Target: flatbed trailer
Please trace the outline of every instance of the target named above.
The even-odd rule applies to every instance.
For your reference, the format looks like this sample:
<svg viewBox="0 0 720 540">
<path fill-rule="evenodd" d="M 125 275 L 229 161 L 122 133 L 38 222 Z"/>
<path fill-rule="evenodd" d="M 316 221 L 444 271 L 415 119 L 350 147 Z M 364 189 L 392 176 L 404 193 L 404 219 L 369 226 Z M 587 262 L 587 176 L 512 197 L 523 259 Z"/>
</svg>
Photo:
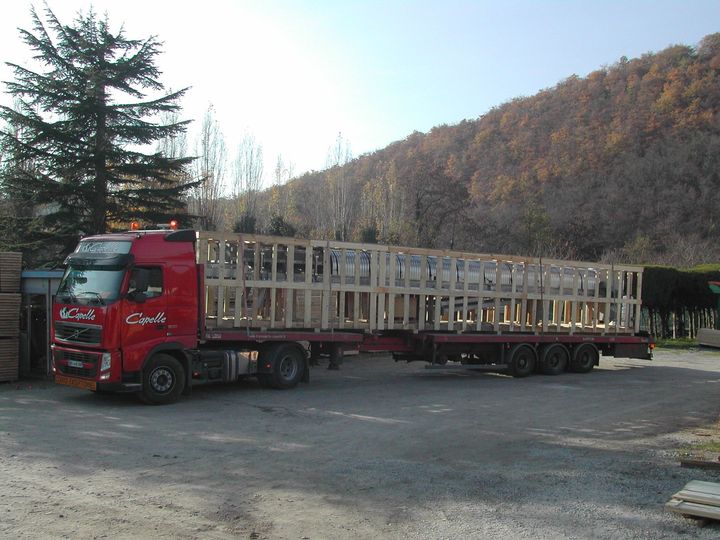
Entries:
<svg viewBox="0 0 720 540">
<path fill-rule="evenodd" d="M 602 355 L 651 359 L 653 339 L 640 330 L 642 267 L 376 245 L 184 230 L 180 231 L 135 231 L 85 238 L 67 261 L 68 267 L 54 306 L 53 359 L 57 382 L 95 390 L 133 391 L 152 403 L 173 402 L 196 385 L 254 375 L 265 386 L 289 388 L 309 379 L 309 366 L 327 354 L 330 367 L 338 368 L 346 351 L 388 351 L 398 360 L 427 362 L 429 368 L 451 367 L 505 371 L 519 378 L 535 373 L 590 372 Z"/>
</svg>

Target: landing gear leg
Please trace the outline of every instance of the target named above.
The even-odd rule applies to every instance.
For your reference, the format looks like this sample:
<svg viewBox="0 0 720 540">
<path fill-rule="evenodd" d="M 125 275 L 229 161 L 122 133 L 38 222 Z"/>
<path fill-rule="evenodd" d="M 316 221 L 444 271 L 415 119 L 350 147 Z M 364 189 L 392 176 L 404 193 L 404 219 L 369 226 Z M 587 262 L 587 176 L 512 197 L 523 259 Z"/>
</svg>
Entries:
<svg viewBox="0 0 720 540">
<path fill-rule="evenodd" d="M 343 360 L 343 353 L 342 346 L 336 343 L 330 344 L 330 351 L 328 369 L 331 370 L 339 370 Z"/>
<path fill-rule="evenodd" d="M 320 343 L 312 342 L 310 345 L 310 353 L 309 366 L 319 366 L 320 348 Z"/>
</svg>

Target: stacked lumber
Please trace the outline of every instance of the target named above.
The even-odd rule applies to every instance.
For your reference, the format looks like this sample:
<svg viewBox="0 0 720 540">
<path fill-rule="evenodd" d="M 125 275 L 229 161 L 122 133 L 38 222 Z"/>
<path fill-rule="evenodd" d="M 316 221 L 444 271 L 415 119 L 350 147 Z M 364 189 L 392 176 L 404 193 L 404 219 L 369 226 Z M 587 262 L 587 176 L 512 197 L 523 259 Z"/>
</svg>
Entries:
<svg viewBox="0 0 720 540">
<path fill-rule="evenodd" d="M 11 292 L 15 293 L 20 291 L 21 269 L 22 258 L 21 253 L 9 252 L 0 252 L 0 292 Z"/>
<path fill-rule="evenodd" d="M 698 330 L 697 336 L 697 340 L 700 345 L 704 346 L 720 348 L 720 330 L 718 330 L 707 328 L 702 328 Z"/>
<path fill-rule="evenodd" d="M 21 253 L 0 252 L 0 382 L 18 380 L 19 352 L 18 344 L 21 298 L 20 289 L 21 267 Z"/>
<path fill-rule="evenodd" d="M 680 491 L 673 495 L 670 501 L 665 505 L 668 510 L 680 514 L 720 520 L 720 484 L 712 482 L 696 481 L 691 481 Z"/>
</svg>

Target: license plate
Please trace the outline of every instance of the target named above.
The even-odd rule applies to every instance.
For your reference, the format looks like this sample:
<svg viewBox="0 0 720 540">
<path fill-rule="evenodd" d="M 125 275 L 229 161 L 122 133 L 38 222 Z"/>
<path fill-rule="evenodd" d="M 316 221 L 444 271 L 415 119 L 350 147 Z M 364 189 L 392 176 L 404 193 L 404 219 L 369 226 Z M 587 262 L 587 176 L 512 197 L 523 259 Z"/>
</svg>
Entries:
<svg viewBox="0 0 720 540">
<path fill-rule="evenodd" d="M 55 383 L 83 389 L 95 391 L 96 389 L 96 381 L 91 381 L 85 380 L 72 378 L 57 374 L 55 376 Z"/>
<path fill-rule="evenodd" d="M 74 360 L 68 360 L 67 363 L 68 366 L 75 368 L 84 368 L 83 362 Z"/>
</svg>

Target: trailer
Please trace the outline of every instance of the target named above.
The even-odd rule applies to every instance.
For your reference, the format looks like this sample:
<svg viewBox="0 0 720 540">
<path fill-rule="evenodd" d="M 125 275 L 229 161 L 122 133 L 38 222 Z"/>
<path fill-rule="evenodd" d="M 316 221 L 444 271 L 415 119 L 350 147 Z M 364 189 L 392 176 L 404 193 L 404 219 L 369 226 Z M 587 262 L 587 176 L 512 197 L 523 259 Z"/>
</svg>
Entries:
<svg viewBox="0 0 720 540">
<path fill-rule="evenodd" d="M 197 385 L 254 375 L 264 387 L 289 388 L 309 379 L 310 366 L 327 355 L 330 368 L 338 368 L 346 351 L 388 351 L 397 360 L 426 362 L 429 369 L 461 368 L 507 372 L 516 377 L 591 371 L 602 355 L 651 359 L 653 338 L 640 330 L 642 267 L 379 245 L 186 230 L 144 230 L 94 236 L 83 239 L 66 261 L 67 268 L 53 307 L 53 366 L 56 382 L 97 391 L 137 392 L 148 403 L 170 403 Z"/>
</svg>

